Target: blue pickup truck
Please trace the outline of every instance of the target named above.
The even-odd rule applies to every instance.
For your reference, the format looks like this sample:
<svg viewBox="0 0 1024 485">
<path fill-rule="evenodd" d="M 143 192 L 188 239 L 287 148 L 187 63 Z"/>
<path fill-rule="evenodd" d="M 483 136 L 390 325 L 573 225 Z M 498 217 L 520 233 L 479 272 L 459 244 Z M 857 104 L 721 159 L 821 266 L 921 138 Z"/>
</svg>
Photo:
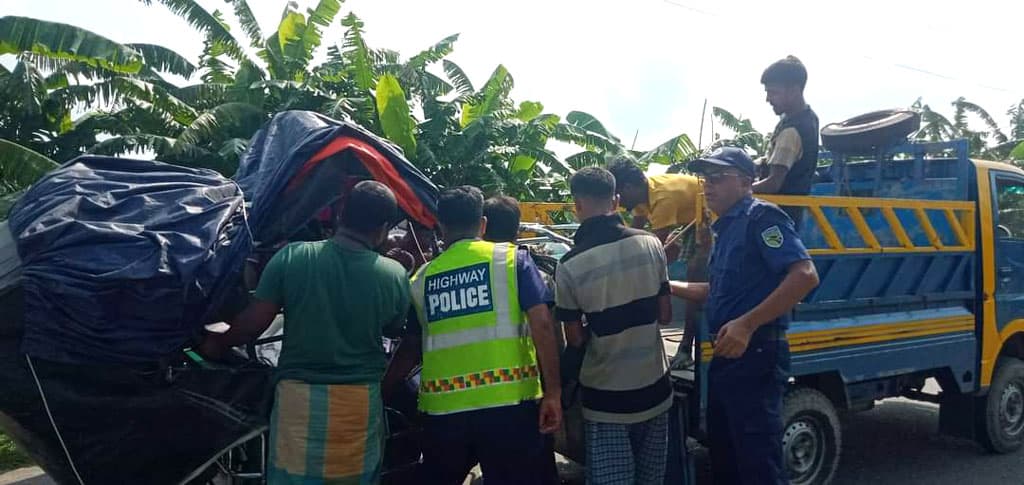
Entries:
<svg viewBox="0 0 1024 485">
<path fill-rule="evenodd" d="M 805 208 L 803 236 L 821 278 L 820 286 L 795 309 L 788 337 L 792 352 L 792 377 L 784 408 L 784 449 L 791 480 L 795 484 L 828 484 L 840 463 L 842 436 L 838 412 L 870 409 L 881 399 L 900 397 L 935 403 L 940 407 L 939 429 L 942 433 L 975 439 L 993 453 L 1017 451 L 1024 438 L 1024 170 L 1007 164 L 969 159 L 966 140 L 944 143 L 912 143 L 880 150 L 869 156 L 832 155 L 832 164 L 820 168 L 811 196 L 766 196 L 779 205 Z M 700 335 L 696 368 L 672 372 L 688 435 L 701 440 L 705 432 L 707 369 L 713 353 L 705 327 Z M 936 382 L 939 392 L 928 392 L 925 382 Z M 670 355 L 677 345 L 666 338 Z"/>
<path fill-rule="evenodd" d="M 795 310 L 788 338 L 792 353 L 792 377 L 784 408 L 784 451 L 792 484 L 828 484 L 839 466 L 843 438 L 838 413 L 867 410 L 883 399 L 899 397 L 939 404 L 941 433 L 973 439 L 995 454 L 1016 451 L 1024 442 L 1024 170 L 1008 164 L 970 159 L 967 141 L 935 143 L 906 143 L 875 150 L 867 155 L 830 154 L 819 171 L 810 196 L 766 196 L 780 206 L 804 207 L 802 237 L 814 260 L 821 283 Z M 705 437 L 707 370 L 713 352 L 705 326 L 698 336 L 697 363 L 692 369 L 672 371 L 680 428 L 698 442 Z M 582 461 L 582 428 L 577 412 L 568 411 L 566 429 L 558 437 L 558 451 Z M 667 355 L 676 355 L 680 330 L 664 330 Z M 672 445 L 681 456 L 686 439 Z M 684 483 L 695 483 L 691 472 Z"/>
</svg>

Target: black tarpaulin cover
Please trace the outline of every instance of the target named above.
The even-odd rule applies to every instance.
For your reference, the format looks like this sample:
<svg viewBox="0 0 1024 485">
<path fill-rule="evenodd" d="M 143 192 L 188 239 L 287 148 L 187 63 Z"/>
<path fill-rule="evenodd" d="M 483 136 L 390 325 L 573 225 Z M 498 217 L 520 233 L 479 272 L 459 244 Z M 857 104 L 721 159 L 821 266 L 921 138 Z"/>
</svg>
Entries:
<svg viewBox="0 0 1024 485">
<path fill-rule="evenodd" d="M 251 246 L 241 190 L 234 182 L 212 171 L 175 166 L 152 161 L 82 156 L 52 172 L 32 186 L 12 209 L 8 221 L 23 265 L 21 281 L 25 302 L 23 350 L 34 357 L 67 363 L 151 362 L 179 350 L 209 317 L 223 295 L 237 280 L 236 276 Z"/>
</svg>

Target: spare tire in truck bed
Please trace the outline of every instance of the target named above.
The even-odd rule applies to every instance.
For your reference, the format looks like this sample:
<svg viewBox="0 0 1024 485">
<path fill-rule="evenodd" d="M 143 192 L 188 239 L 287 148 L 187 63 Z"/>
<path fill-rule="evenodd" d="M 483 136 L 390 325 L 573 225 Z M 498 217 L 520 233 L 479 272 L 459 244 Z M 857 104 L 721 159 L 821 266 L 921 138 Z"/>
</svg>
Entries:
<svg viewBox="0 0 1024 485">
<path fill-rule="evenodd" d="M 830 151 L 842 153 L 855 153 L 870 152 L 880 147 L 898 144 L 920 128 L 920 115 L 916 112 L 904 110 L 881 110 L 860 115 L 842 122 L 826 125 L 821 131 L 822 144 Z"/>
</svg>

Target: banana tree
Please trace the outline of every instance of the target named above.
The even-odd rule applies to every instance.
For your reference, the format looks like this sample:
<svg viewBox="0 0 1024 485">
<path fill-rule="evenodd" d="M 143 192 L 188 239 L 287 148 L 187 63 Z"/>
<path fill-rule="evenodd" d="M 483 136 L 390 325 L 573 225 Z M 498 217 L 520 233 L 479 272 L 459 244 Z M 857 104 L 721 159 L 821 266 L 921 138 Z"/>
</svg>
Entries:
<svg viewBox="0 0 1024 485">
<path fill-rule="evenodd" d="M 191 165 L 207 166 L 228 174 L 235 170 L 239 156 L 256 130 L 275 112 L 292 109 L 320 110 L 334 95 L 319 88 L 320 79 L 311 63 L 322 40 L 323 30 L 332 24 L 340 10 L 341 0 L 320 0 L 315 7 L 301 13 L 293 2 L 287 3 L 276 30 L 266 36 L 246 0 L 227 0 L 244 34 L 244 39 L 235 38 L 220 10 L 209 11 L 193 0 L 139 0 L 147 6 L 157 2 L 184 19 L 204 36 L 204 48 L 197 67 L 202 82 L 172 89 L 171 94 L 196 111 L 194 116 L 176 120 L 180 126 L 156 133 L 129 133 L 125 138 L 107 142 L 101 151 L 116 151 L 146 145 L 156 148 L 161 159 Z"/>
<path fill-rule="evenodd" d="M 568 114 L 565 122 L 555 128 L 555 139 L 581 147 L 584 150 L 567 157 L 565 162 L 575 170 L 588 166 L 598 166 L 607 164 L 617 158 L 629 158 L 645 169 L 651 164 L 662 165 L 675 165 L 689 161 L 698 156 L 699 151 L 687 134 L 677 135 L 649 150 L 637 150 L 625 147 L 619 138 L 609 132 L 594 116 L 584 112 L 574 111 Z"/>
<path fill-rule="evenodd" d="M 179 106 L 168 93 L 161 72 L 188 75 L 195 69 L 183 57 L 163 47 L 149 44 L 120 44 L 94 33 L 74 26 L 24 17 L 7 16 L 0 18 L 0 54 L 13 54 L 18 58 L 11 71 L 0 65 L 0 214 L 4 215 L 22 191 L 46 172 L 58 166 L 58 161 L 65 161 L 85 153 L 97 144 L 97 137 L 113 134 L 90 120 L 93 115 L 72 119 L 76 112 L 99 106 L 110 107 L 146 100 L 162 106 Z"/>
<path fill-rule="evenodd" d="M 0 139 L 0 221 L 5 220 L 8 212 L 22 192 L 43 175 L 59 166 L 56 162 L 48 157 L 11 141 Z"/>
<path fill-rule="evenodd" d="M 459 36 L 448 36 L 406 60 L 393 50 L 371 48 L 366 42 L 363 22 L 351 12 L 339 20 L 345 31 L 340 45 L 326 47 L 326 56 L 318 55 L 324 30 L 334 23 L 340 12 L 341 0 L 320 0 L 314 7 L 301 12 L 292 1 L 287 4 L 275 31 L 263 31 L 246 0 L 226 0 L 242 31 L 233 35 L 221 11 L 204 9 L 196 0 L 139 0 L 148 5 L 158 3 L 184 19 L 204 36 L 203 51 L 196 64 L 159 45 L 120 44 L 71 26 L 9 16 L 0 23 L 0 49 L 20 54 L 21 71 L 0 70 L 0 83 L 11 87 L 0 94 L 0 128 L 11 131 L 3 136 L 23 143 L 44 155 L 65 158 L 86 151 L 99 154 L 154 153 L 162 160 L 232 173 L 252 134 L 275 112 L 290 109 L 309 109 L 355 122 L 395 142 L 409 158 L 442 185 L 468 183 L 532 199 L 556 199 L 566 196 L 566 180 L 574 169 L 616 156 L 631 156 L 644 163 L 667 163 L 688 157 L 694 148 L 683 134 L 646 153 L 630 151 L 589 113 L 571 112 L 564 119 L 546 112 L 541 102 L 516 102 L 511 97 L 513 76 L 501 65 L 478 90 L 459 66 L 447 59 Z M 547 147 L 553 139 L 578 145 L 583 151 L 562 161 Z M 164 78 L 169 72 L 195 83 L 179 87 Z M 83 116 L 72 120 L 71 111 L 92 108 Z M 24 115 L 26 108 L 40 116 L 35 121 Z"/>
<path fill-rule="evenodd" d="M 770 136 L 762 133 L 755 129 L 751 121 L 747 118 L 735 115 L 726 109 L 719 107 L 713 107 L 713 115 L 720 125 L 733 133 L 732 138 L 716 138 L 711 146 L 713 148 L 721 146 L 737 146 L 753 152 L 757 156 L 766 155 Z"/>
<path fill-rule="evenodd" d="M 214 163 L 220 169 L 229 169 L 237 160 L 237 155 L 262 121 L 279 111 L 294 109 L 317 110 L 335 118 L 349 119 L 396 142 L 414 159 L 416 154 L 414 122 L 411 115 L 423 93 L 439 96 L 451 89 L 450 85 L 426 70 L 427 66 L 441 59 L 450 52 L 456 36 L 449 37 L 402 64 L 396 51 L 370 49 L 364 38 L 364 24 L 355 14 L 349 13 L 340 22 L 346 29 L 341 46 L 328 46 L 325 62 L 316 65 L 313 61 L 322 42 L 322 31 L 331 25 L 340 12 L 341 0 L 321 0 L 312 8 L 301 13 L 292 1 L 286 4 L 277 28 L 266 36 L 246 0 L 226 0 L 242 28 L 244 39 L 234 37 L 219 11 L 208 11 L 193 0 L 142 0 L 144 4 L 160 3 L 205 35 L 204 49 L 199 61 L 202 83 L 178 88 L 173 94 L 198 111 L 197 116 L 176 132 L 150 133 L 176 139 L 169 149 L 158 153 L 163 158 L 184 163 L 189 155 L 201 154 L 202 164 Z M 133 138 L 107 142 L 104 148 L 119 149 L 135 146 L 132 142 L 157 141 L 149 137 L 139 141 L 138 134 L 130 134 Z"/>
<path fill-rule="evenodd" d="M 670 139 L 654 148 L 646 152 L 642 152 L 636 160 L 643 166 L 647 166 L 651 164 L 670 165 L 676 165 L 683 164 L 695 159 L 700 155 L 700 151 L 692 141 L 687 134 L 680 134 Z"/>
<path fill-rule="evenodd" d="M 1019 165 L 1024 164 L 1024 99 L 1008 109 L 1006 114 L 1009 116 L 1009 131 L 1006 135 L 999 131 L 995 136 L 997 144 L 987 150 L 986 157 L 999 160 L 1009 160 Z"/>
<path fill-rule="evenodd" d="M 411 75 L 421 100 L 423 119 L 417 126 L 419 143 L 416 156 L 417 163 L 440 184 L 446 186 L 469 184 L 480 186 L 487 193 L 504 193 L 525 199 L 545 199 L 551 197 L 564 198 L 564 179 L 573 170 L 555 155 L 547 146 L 560 122 L 560 117 L 545 112 L 542 103 L 530 101 L 515 103 L 510 96 L 515 80 L 504 66 L 499 65 L 484 84 L 478 90 L 456 63 L 443 59 L 445 79 L 422 73 Z M 434 62 L 442 56 L 445 49 L 423 51 L 435 54 Z M 451 37 L 434 46 L 444 48 Z M 409 64 L 414 64 L 425 55 L 413 57 Z"/>
<path fill-rule="evenodd" d="M 951 103 L 954 108 L 953 125 L 957 137 L 967 139 L 970 145 L 970 153 L 975 156 L 982 156 L 988 152 L 988 140 L 992 139 L 998 144 L 1008 143 L 1008 139 L 996 122 L 988 112 L 976 104 L 969 102 L 962 96 Z M 985 123 L 988 130 L 974 130 L 970 128 L 967 118 L 967 114 L 973 114 L 977 116 Z"/>
<path fill-rule="evenodd" d="M 919 98 L 912 104 L 911 109 L 921 114 L 921 128 L 916 135 L 916 139 L 926 141 L 936 141 L 951 140 L 957 138 L 957 128 L 948 118 L 932 109 Z"/>
<path fill-rule="evenodd" d="M 571 111 L 566 117 L 565 122 L 556 126 L 553 135 L 555 139 L 582 148 L 582 151 L 566 157 L 566 163 L 574 170 L 589 166 L 602 165 L 614 158 L 622 156 L 632 156 L 618 138 L 613 135 L 591 114 L 579 111 Z"/>
<path fill-rule="evenodd" d="M 136 74 L 142 68 L 143 59 L 139 52 L 84 29 L 64 24 L 43 21 L 25 17 L 8 16 L 0 18 L 0 54 L 34 54 L 57 61 L 72 61 L 122 74 Z"/>
<path fill-rule="evenodd" d="M 1010 118 L 1010 135 L 1011 141 L 1007 143 L 1010 151 L 1007 154 L 1007 158 L 1016 161 L 1024 161 L 1024 101 L 1023 99 L 1007 111 L 1007 114 Z"/>
<path fill-rule="evenodd" d="M 137 134 L 136 130 L 111 131 L 95 122 L 94 117 L 106 111 L 117 113 L 142 104 L 181 125 L 189 123 L 197 117 L 196 111 L 174 96 L 175 86 L 164 79 L 163 74 L 190 76 L 197 69 L 187 59 L 164 47 L 150 44 L 120 44 L 99 35 L 74 26 L 24 17 L 2 17 L 0 21 L 0 52 L 16 54 L 19 59 L 13 70 L 0 69 L 0 136 L 55 160 L 64 161 L 96 148 L 98 137 Z M 90 109 L 86 116 L 73 120 L 71 114 Z"/>
<path fill-rule="evenodd" d="M 939 141 L 958 139 L 966 139 L 969 143 L 971 156 L 1001 160 L 1024 160 L 1024 101 L 1010 108 L 1007 113 L 1010 118 L 1010 132 L 1004 132 L 998 122 L 982 107 L 967 100 L 962 96 L 950 103 L 954 109 L 952 118 L 948 118 L 933 110 L 919 99 L 911 106 L 922 115 L 922 127 L 916 138 L 920 140 Z M 968 115 L 973 115 L 980 119 L 985 126 L 981 130 L 970 126 Z"/>
</svg>

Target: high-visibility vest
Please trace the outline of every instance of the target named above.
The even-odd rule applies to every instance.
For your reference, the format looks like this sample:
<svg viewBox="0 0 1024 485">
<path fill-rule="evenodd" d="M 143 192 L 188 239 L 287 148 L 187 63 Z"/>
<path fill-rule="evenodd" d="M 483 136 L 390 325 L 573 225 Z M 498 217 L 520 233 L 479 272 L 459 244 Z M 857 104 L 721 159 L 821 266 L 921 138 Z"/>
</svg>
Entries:
<svg viewBox="0 0 1024 485">
<path fill-rule="evenodd" d="M 542 394 L 535 348 L 529 335 L 526 319 L 518 300 L 516 265 L 516 247 L 510 244 L 470 240 L 464 240 L 455 243 L 416 273 L 412 279 L 413 300 L 422 328 L 423 363 L 419 396 L 419 409 L 428 414 L 445 414 L 517 404 L 522 401 L 539 399 Z"/>
</svg>

